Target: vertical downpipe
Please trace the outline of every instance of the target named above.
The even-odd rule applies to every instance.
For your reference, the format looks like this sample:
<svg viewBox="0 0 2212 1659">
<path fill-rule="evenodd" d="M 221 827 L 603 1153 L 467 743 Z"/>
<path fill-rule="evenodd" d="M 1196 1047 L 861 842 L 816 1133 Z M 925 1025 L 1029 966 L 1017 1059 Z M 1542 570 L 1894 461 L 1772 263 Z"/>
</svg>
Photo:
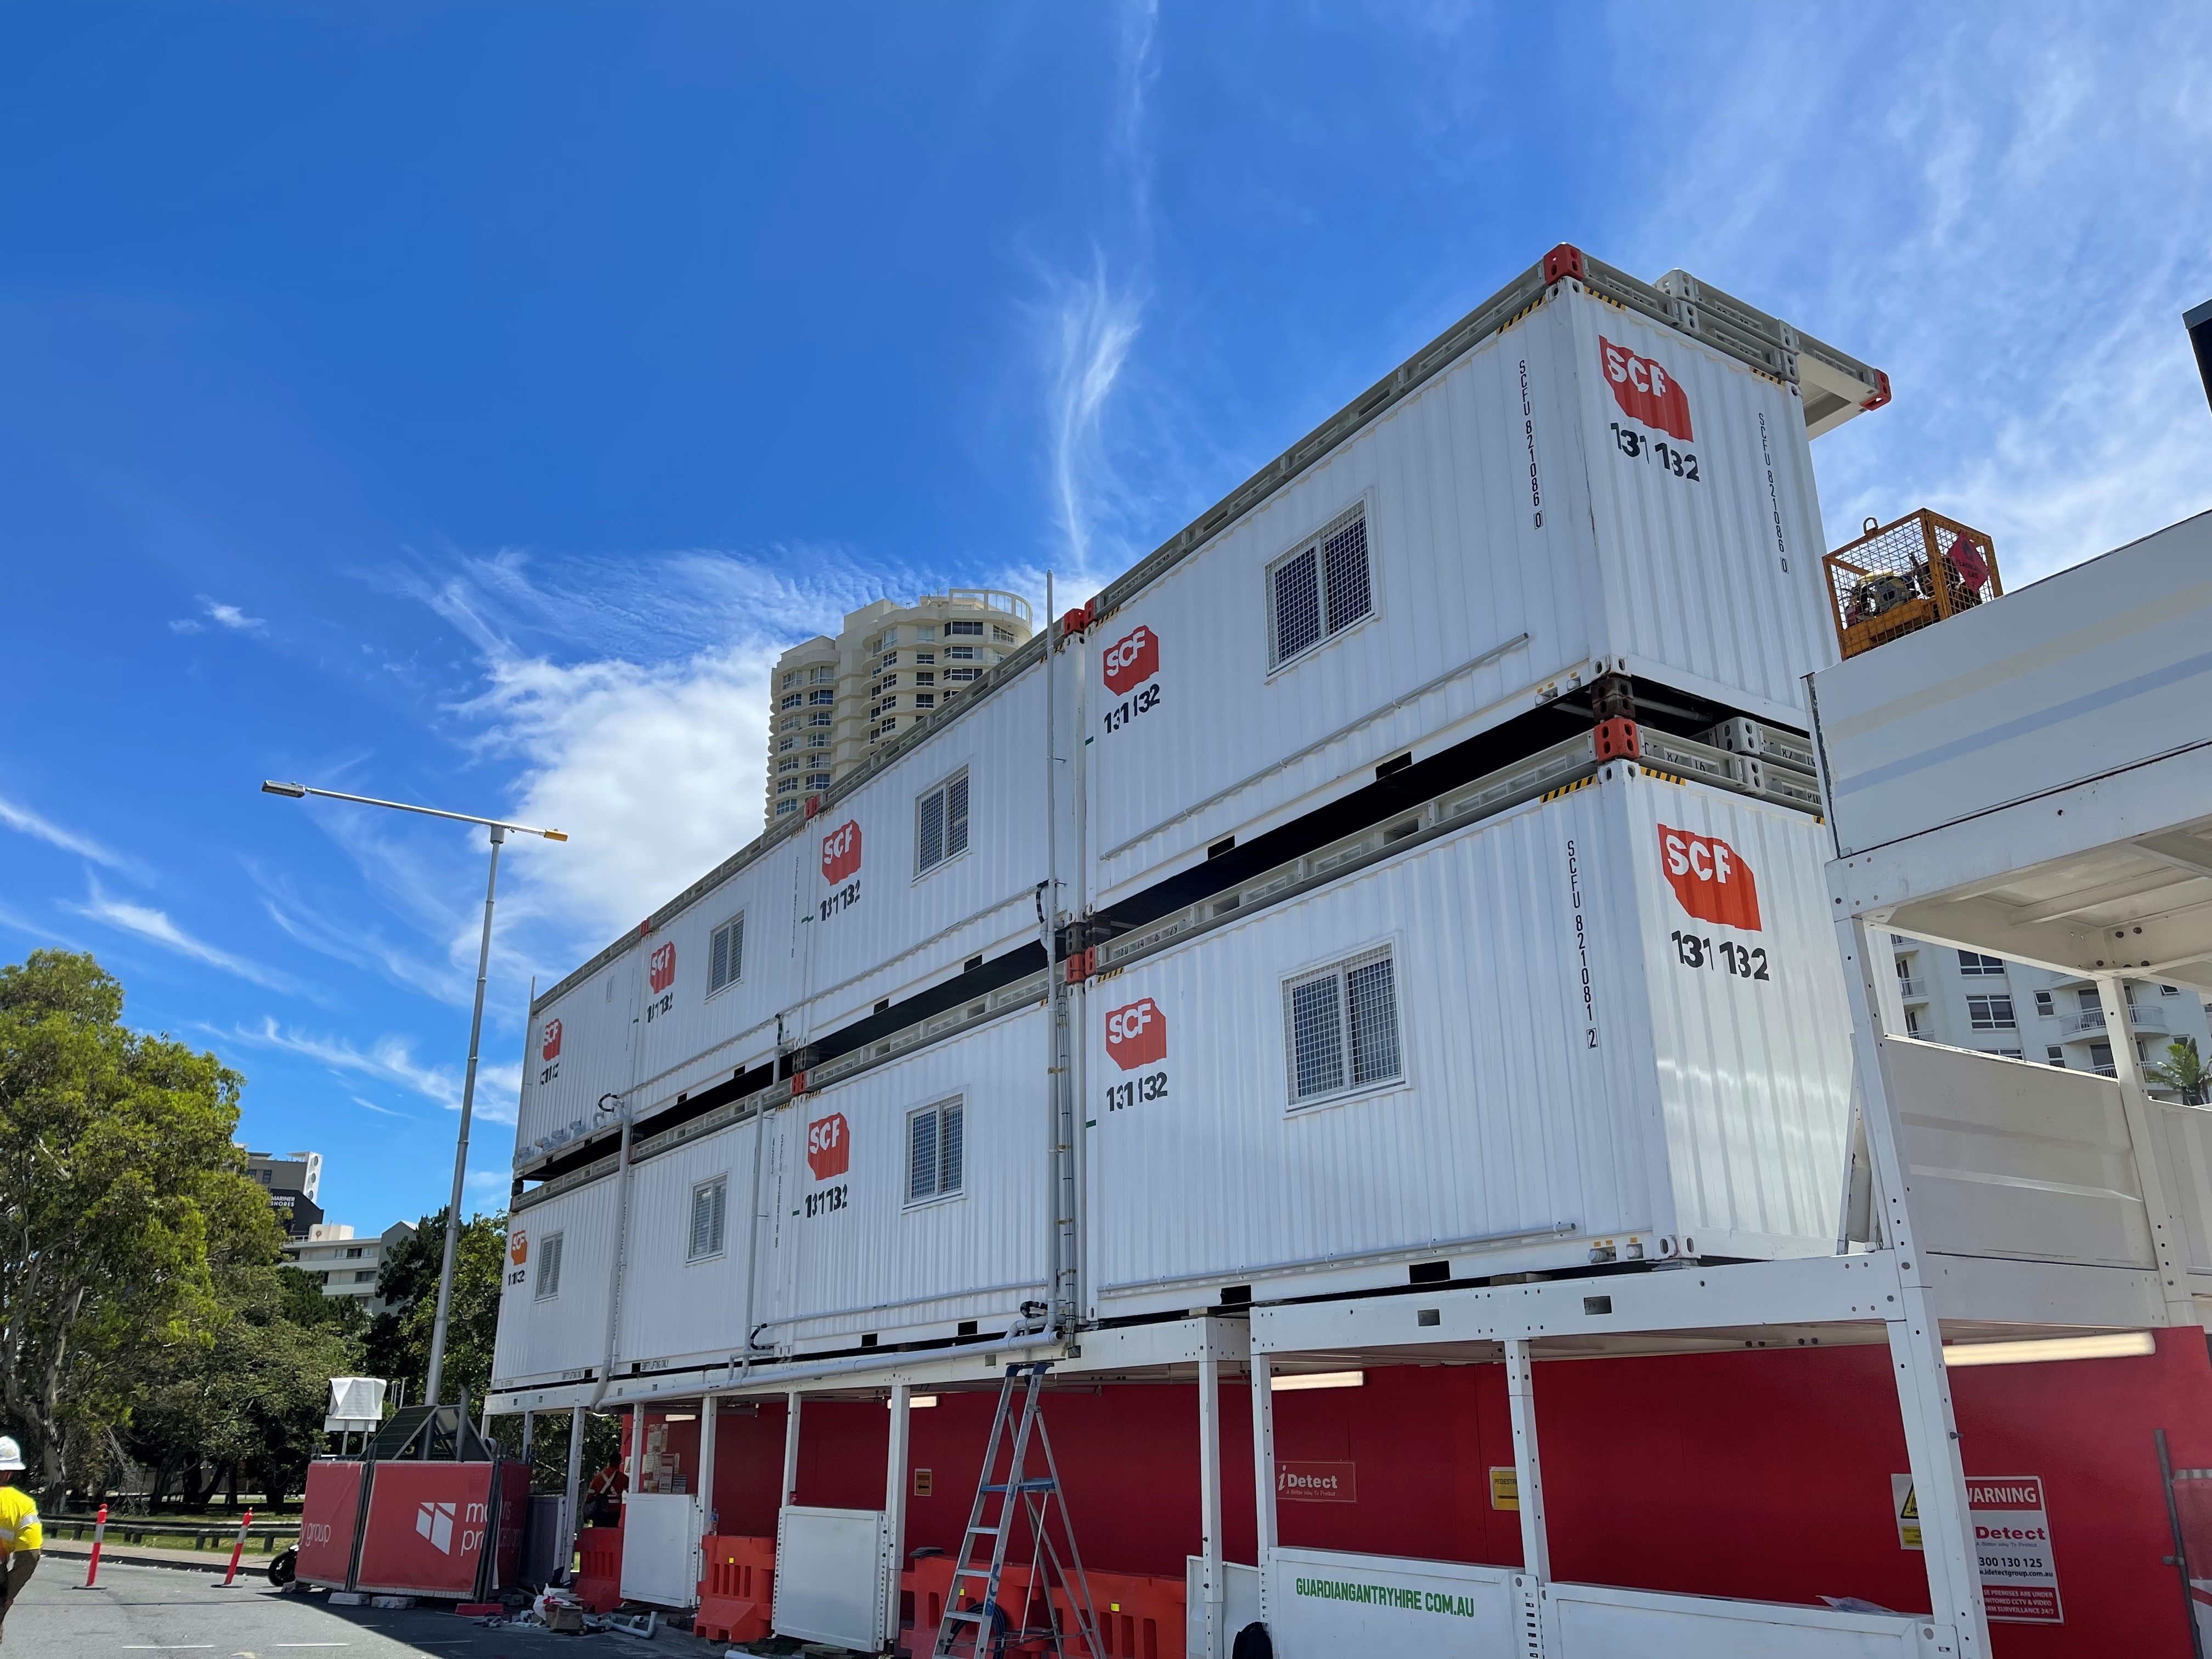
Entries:
<svg viewBox="0 0 2212 1659">
<path fill-rule="evenodd" d="M 1045 690 L 1045 792 L 1047 873 L 1039 907 L 1041 942 L 1046 963 L 1048 1000 L 1046 1077 L 1050 1147 L 1048 1261 L 1051 1273 L 1052 1326 L 1065 1336 L 1073 1331 L 1075 1313 L 1067 1283 L 1072 1264 L 1067 1253 L 1066 1167 L 1072 1152 L 1066 1133 L 1062 1105 L 1064 1072 L 1062 1035 L 1065 1005 L 1054 952 L 1060 905 L 1057 860 L 1057 798 L 1056 598 L 1054 572 L 1047 570 L 1043 663 Z"/>
<path fill-rule="evenodd" d="M 637 1088 L 643 1029 L 643 996 L 647 976 L 642 942 L 646 935 L 642 931 L 635 949 L 641 954 L 635 965 L 632 1025 L 630 1034 L 630 1080 L 621 1103 L 622 1121 L 618 1149 L 617 1196 L 615 1237 L 611 1257 L 607 1321 L 603 1364 L 587 1409 L 597 1410 L 611 1384 L 618 1338 L 620 1307 L 626 1261 L 627 1225 L 632 1177 L 631 1153 L 634 1097 Z"/>
</svg>

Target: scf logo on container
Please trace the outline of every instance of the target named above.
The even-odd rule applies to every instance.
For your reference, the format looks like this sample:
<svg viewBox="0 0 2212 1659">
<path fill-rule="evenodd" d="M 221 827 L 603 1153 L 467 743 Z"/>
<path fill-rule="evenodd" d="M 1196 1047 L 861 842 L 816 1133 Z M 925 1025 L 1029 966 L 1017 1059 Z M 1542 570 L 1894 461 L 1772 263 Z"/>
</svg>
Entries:
<svg viewBox="0 0 2212 1659">
<path fill-rule="evenodd" d="M 550 1061 L 558 1058 L 562 1051 L 562 1022 L 557 1018 L 545 1022 L 542 1030 L 541 1059 Z"/>
<path fill-rule="evenodd" d="M 1164 1015 L 1153 999 L 1147 997 L 1109 1012 L 1106 1018 L 1106 1037 L 1109 1054 L 1121 1069 L 1132 1070 L 1165 1060 L 1167 1051 L 1167 1036 Z"/>
<path fill-rule="evenodd" d="M 667 991 L 673 985 L 676 976 L 676 953 L 674 943 L 671 941 L 657 948 L 649 957 L 649 986 L 656 994 Z"/>
<path fill-rule="evenodd" d="M 849 820 L 823 837 L 822 843 L 822 872 L 825 880 L 833 883 L 843 881 L 860 869 L 862 858 L 861 833 L 856 822 Z"/>
<path fill-rule="evenodd" d="M 808 1124 L 805 1156 L 812 1176 L 818 1181 L 845 1174 L 849 1168 L 849 1127 L 846 1117 L 839 1112 Z"/>
<path fill-rule="evenodd" d="M 1662 825 L 1657 826 L 1664 872 L 1680 905 L 1693 917 L 1713 924 L 1756 932 L 1762 927 L 1755 878 L 1751 866 L 1723 839 Z"/>
<path fill-rule="evenodd" d="M 1147 627 L 1139 625 L 1111 646 L 1103 653 L 1104 682 L 1109 690 L 1119 696 L 1158 673 L 1159 667 L 1159 642 L 1158 635 Z"/>
</svg>

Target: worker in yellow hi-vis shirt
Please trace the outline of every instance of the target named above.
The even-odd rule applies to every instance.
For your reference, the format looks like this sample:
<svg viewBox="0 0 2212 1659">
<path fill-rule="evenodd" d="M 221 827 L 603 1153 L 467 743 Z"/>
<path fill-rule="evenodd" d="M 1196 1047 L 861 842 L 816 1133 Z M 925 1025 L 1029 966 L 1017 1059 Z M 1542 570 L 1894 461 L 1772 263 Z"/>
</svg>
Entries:
<svg viewBox="0 0 2212 1659">
<path fill-rule="evenodd" d="M 4 1616 L 22 1591 L 42 1558 L 43 1536 L 34 1500 L 15 1483 L 25 1467 L 18 1443 L 11 1437 L 0 1436 L 0 1559 L 5 1562 L 5 1580 L 0 1580 L 0 1639 L 4 1639 Z"/>
</svg>

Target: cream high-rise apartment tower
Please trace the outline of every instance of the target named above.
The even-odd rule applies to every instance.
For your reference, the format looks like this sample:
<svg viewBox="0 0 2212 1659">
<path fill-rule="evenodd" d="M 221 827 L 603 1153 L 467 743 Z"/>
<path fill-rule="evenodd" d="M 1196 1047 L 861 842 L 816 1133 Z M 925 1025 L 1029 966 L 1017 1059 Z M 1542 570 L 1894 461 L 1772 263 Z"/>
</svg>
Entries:
<svg viewBox="0 0 2212 1659">
<path fill-rule="evenodd" d="M 909 605 L 884 599 L 847 615 L 838 637 L 816 636 L 783 653 L 772 676 L 765 817 L 769 828 L 865 761 L 878 743 L 928 717 L 1032 634 L 1032 608 L 1018 596 L 998 590 L 953 588 L 943 594 L 924 594 Z"/>
</svg>

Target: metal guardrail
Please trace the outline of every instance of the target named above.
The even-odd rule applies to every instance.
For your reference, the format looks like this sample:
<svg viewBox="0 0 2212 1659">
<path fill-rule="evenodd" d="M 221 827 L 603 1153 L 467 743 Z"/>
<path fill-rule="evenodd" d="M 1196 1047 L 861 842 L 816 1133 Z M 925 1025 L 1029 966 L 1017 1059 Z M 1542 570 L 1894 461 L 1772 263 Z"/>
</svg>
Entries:
<svg viewBox="0 0 2212 1659">
<path fill-rule="evenodd" d="M 171 1522 L 111 1513 L 106 1524 L 105 1544 L 111 1548 L 123 1544 L 226 1553 L 238 1537 L 239 1521 L 215 1523 Z M 247 1534 L 246 1547 L 247 1553 L 272 1554 L 297 1542 L 300 1523 L 297 1516 L 263 1522 L 259 1518 Z M 97 1522 L 93 1516 L 42 1516 L 41 1528 L 48 1536 L 88 1542 Z"/>
<path fill-rule="evenodd" d="M 2107 1030 L 2106 1013 L 2100 1009 L 2085 1011 L 2062 1017 L 2062 1029 L 2069 1035 L 2094 1034 L 2101 1036 Z M 2164 1009 L 2144 1005 L 2129 1005 L 2130 1024 L 2137 1030 L 2163 1032 L 2171 1029 Z"/>
<path fill-rule="evenodd" d="M 1900 977 L 1898 982 L 1902 1000 L 1908 1001 L 1928 1001 L 1927 982 L 1924 979 Z"/>
</svg>

